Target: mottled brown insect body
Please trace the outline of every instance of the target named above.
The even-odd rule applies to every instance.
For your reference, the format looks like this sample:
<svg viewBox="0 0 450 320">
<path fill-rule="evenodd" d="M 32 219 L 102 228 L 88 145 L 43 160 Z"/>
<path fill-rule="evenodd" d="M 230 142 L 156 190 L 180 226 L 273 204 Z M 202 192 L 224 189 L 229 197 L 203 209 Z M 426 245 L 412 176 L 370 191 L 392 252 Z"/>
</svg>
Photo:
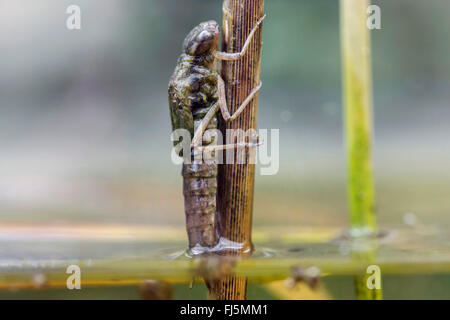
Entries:
<svg viewBox="0 0 450 320">
<path fill-rule="evenodd" d="M 205 252 L 209 248 L 215 247 L 218 239 L 215 223 L 216 207 L 217 176 L 218 168 L 216 163 L 212 161 L 216 151 L 245 147 L 254 147 L 258 145 L 258 137 L 253 137 L 251 142 L 213 146 L 214 138 L 208 138 L 203 136 L 206 129 L 217 129 L 218 125 L 217 111 L 220 110 L 225 121 L 233 121 L 238 117 L 261 88 L 261 83 L 251 91 L 249 95 L 234 113 L 230 114 L 226 103 L 225 86 L 224 81 L 214 69 L 214 63 L 216 59 L 235 61 L 243 57 L 253 36 L 266 16 L 262 16 L 251 31 L 241 52 L 235 53 L 217 52 L 220 35 L 219 25 L 214 21 L 205 22 L 194 28 L 188 35 L 184 41 L 183 50 L 169 84 L 169 101 L 172 125 L 173 130 L 184 129 L 190 131 L 191 139 L 191 163 L 183 163 L 183 191 L 185 199 L 185 208 L 187 231 L 191 253 L 198 254 Z M 196 158 L 198 154 L 202 155 L 202 163 Z M 175 146 L 179 141 L 174 141 Z"/>
<path fill-rule="evenodd" d="M 217 48 L 220 35 L 218 23 L 211 21 L 201 24 L 192 30 L 184 41 L 183 52 L 178 61 L 177 66 L 169 84 L 169 103 L 171 111 L 172 125 L 173 130 L 182 128 L 188 130 L 194 137 L 194 131 L 208 112 L 218 102 L 217 89 L 217 72 L 213 71 L 214 58 L 213 53 Z M 204 163 L 194 164 L 192 151 L 192 164 L 184 164 L 182 172 L 183 178 L 183 191 L 185 203 L 186 224 L 190 249 L 195 247 L 208 248 L 214 247 L 216 240 L 215 223 L 217 179 L 217 164 L 208 164 Z M 217 129 L 217 116 L 214 116 L 207 126 L 208 129 Z M 209 145 L 212 141 L 202 141 L 204 146 Z"/>
</svg>

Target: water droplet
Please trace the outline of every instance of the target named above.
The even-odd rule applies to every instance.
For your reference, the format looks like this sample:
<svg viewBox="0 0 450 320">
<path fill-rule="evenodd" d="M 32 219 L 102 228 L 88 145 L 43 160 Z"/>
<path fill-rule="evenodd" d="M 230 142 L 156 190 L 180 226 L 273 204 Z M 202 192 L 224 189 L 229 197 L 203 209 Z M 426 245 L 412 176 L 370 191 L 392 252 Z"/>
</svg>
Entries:
<svg viewBox="0 0 450 320">
<path fill-rule="evenodd" d="M 34 274 L 32 278 L 33 283 L 36 288 L 40 288 L 44 286 L 46 284 L 47 280 L 45 274 L 41 273 L 36 273 L 38 274 Z"/>
</svg>

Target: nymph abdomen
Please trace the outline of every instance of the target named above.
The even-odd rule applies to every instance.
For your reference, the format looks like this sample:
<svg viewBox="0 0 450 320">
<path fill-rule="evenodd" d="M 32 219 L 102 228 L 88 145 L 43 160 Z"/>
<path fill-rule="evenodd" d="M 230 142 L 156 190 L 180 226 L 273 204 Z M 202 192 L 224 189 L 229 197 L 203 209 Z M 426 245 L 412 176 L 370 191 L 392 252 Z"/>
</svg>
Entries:
<svg viewBox="0 0 450 320">
<path fill-rule="evenodd" d="M 183 168 L 182 172 L 183 178 L 183 190 L 185 206 L 186 224 L 189 241 L 189 248 L 191 249 L 195 247 L 210 248 L 214 246 L 216 242 L 215 220 L 216 204 L 217 178 L 217 164 L 210 164 L 203 163 L 199 164 L 183 164 Z"/>
</svg>

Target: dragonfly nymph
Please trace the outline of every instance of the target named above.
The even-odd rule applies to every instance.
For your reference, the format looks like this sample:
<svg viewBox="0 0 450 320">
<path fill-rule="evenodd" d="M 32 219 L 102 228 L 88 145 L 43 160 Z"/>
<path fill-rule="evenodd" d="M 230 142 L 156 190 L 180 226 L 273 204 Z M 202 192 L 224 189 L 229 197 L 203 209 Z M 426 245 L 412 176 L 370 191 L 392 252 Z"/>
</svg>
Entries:
<svg viewBox="0 0 450 320">
<path fill-rule="evenodd" d="M 227 104 L 225 92 L 225 84 L 218 71 L 214 68 L 216 59 L 234 61 L 241 59 L 245 54 L 255 34 L 265 17 L 265 14 L 256 24 L 249 34 L 241 51 L 236 53 L 219 52 L 220 29 L 218 23 L 214 21 L 210 21 L 202 23 L 193 29 L 186 37 L 183 44 L 183 50 L 169 84 L 169 103 L 173 130 L 180 129 L 188 130 L 193 138 L 191 144 L 191 159 L 198 152 L 211 152 L 222 150 L 240 148 L 244 146 L 253 147 L 259 144 L 257 137 L 246 143 L 242 143 L 219 145 L 212 145 L 212 140 L 203 136 L 207 129 L 218 129 L 218 110 L 225 121 L 233 121 L 242 113 L 261 88 L 261 83 L 251 91 L 248 96 L 232 115 L 230 114 Z M 183 191 L 185 202 L 186 225 L 189 241 L 189 249 L 193 254 L 202 253 L 209 250 L 217 245 L 218 237 L 215 225 L 218 163 L 204 162 L 200 163 L 192 162 L 183 164 L 182 172 L 183 180 Z"/>
</svg>

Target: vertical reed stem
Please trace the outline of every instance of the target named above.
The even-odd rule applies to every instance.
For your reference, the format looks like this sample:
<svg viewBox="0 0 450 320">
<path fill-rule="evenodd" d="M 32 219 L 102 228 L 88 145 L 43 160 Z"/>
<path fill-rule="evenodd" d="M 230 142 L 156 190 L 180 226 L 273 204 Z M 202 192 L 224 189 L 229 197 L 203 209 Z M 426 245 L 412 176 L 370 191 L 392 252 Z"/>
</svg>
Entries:
<svg viewBox="0 0 450 320">
<path fill-rule="evenodd" d="M 372 171 L 371 151 L 372 97 L 370 32 L 366 25 L 367 16 L 366 11 L 369 5 L 369 0 L 341 0 L 341 33 L 344 93 L 346 141 L 348 168 L 349 202 L 351 218 L 351 228 L 362 233 L 373 233 L 376 229 L 376 225 L 374 209 L 374 187 Z"/>
<path fill-rule="evenodd" d="M 251 236 L 253 201 L 255 165 L 248 163 L 249 155 L 247 151 L 245 164 L 226 164 L 219 166 L 217 210 L 218 214 L 218 230 L 221 237 L 244 245 L 240 250 L 230 250 L 227 254 L 245 256 L 251 252 L 252 248 Z M 224 62 L 222 68 L 222 76 L 226 85 L 226 93 L 228 105 L 232 114 L 249 94 L 260 82 L 261 38 L 261 27 L 257 32 L 246 54 L 241 60 L 234 62 Z M 223 9 L 229 12 L 229 17 L 224 13 L 223 26 L 223 50 L 229 52 L 239 52 L 243 46 L 250 32 L 256 23 L 264 15 L 264 0 L 225 0 Z M 238 276 L 230 276 L 222 280 L 212 288 L 215 299 L 238 300 L 247 298 L 247 278 Z M 257 107 L 258 101 L 255 97 L 237 120 L 228 123 L 220 122 L 220 128 L 225 138 L 227 129 L 241 129 L 245 131 L 257 128 Z"/>
<path fill-rule="evenodd" d="M 343 67 L 343 81 L 346 141 L 348 168 L 348 187 L 349 205 L 351 220 L 351 235 L 356 236 L 369 236 L 375 234 L 377 230 L 374 208 L 374 186 L 372 170 L 371 149 L 372 123 L 372 88 L 370 32 L 366 25 L 369 0 L 340 0 L 342 61 Z M 364 268 L 361 274 L 355 276 L 356 295 L 358 299 L 381 299 L 382 290 L 371 290 L 366 287 L 367 275 Z M 354 254 L 354 259 L 360 261 L 363 267 L 373 259 L 373 252 L 360 252 Z"/>
</svg>

